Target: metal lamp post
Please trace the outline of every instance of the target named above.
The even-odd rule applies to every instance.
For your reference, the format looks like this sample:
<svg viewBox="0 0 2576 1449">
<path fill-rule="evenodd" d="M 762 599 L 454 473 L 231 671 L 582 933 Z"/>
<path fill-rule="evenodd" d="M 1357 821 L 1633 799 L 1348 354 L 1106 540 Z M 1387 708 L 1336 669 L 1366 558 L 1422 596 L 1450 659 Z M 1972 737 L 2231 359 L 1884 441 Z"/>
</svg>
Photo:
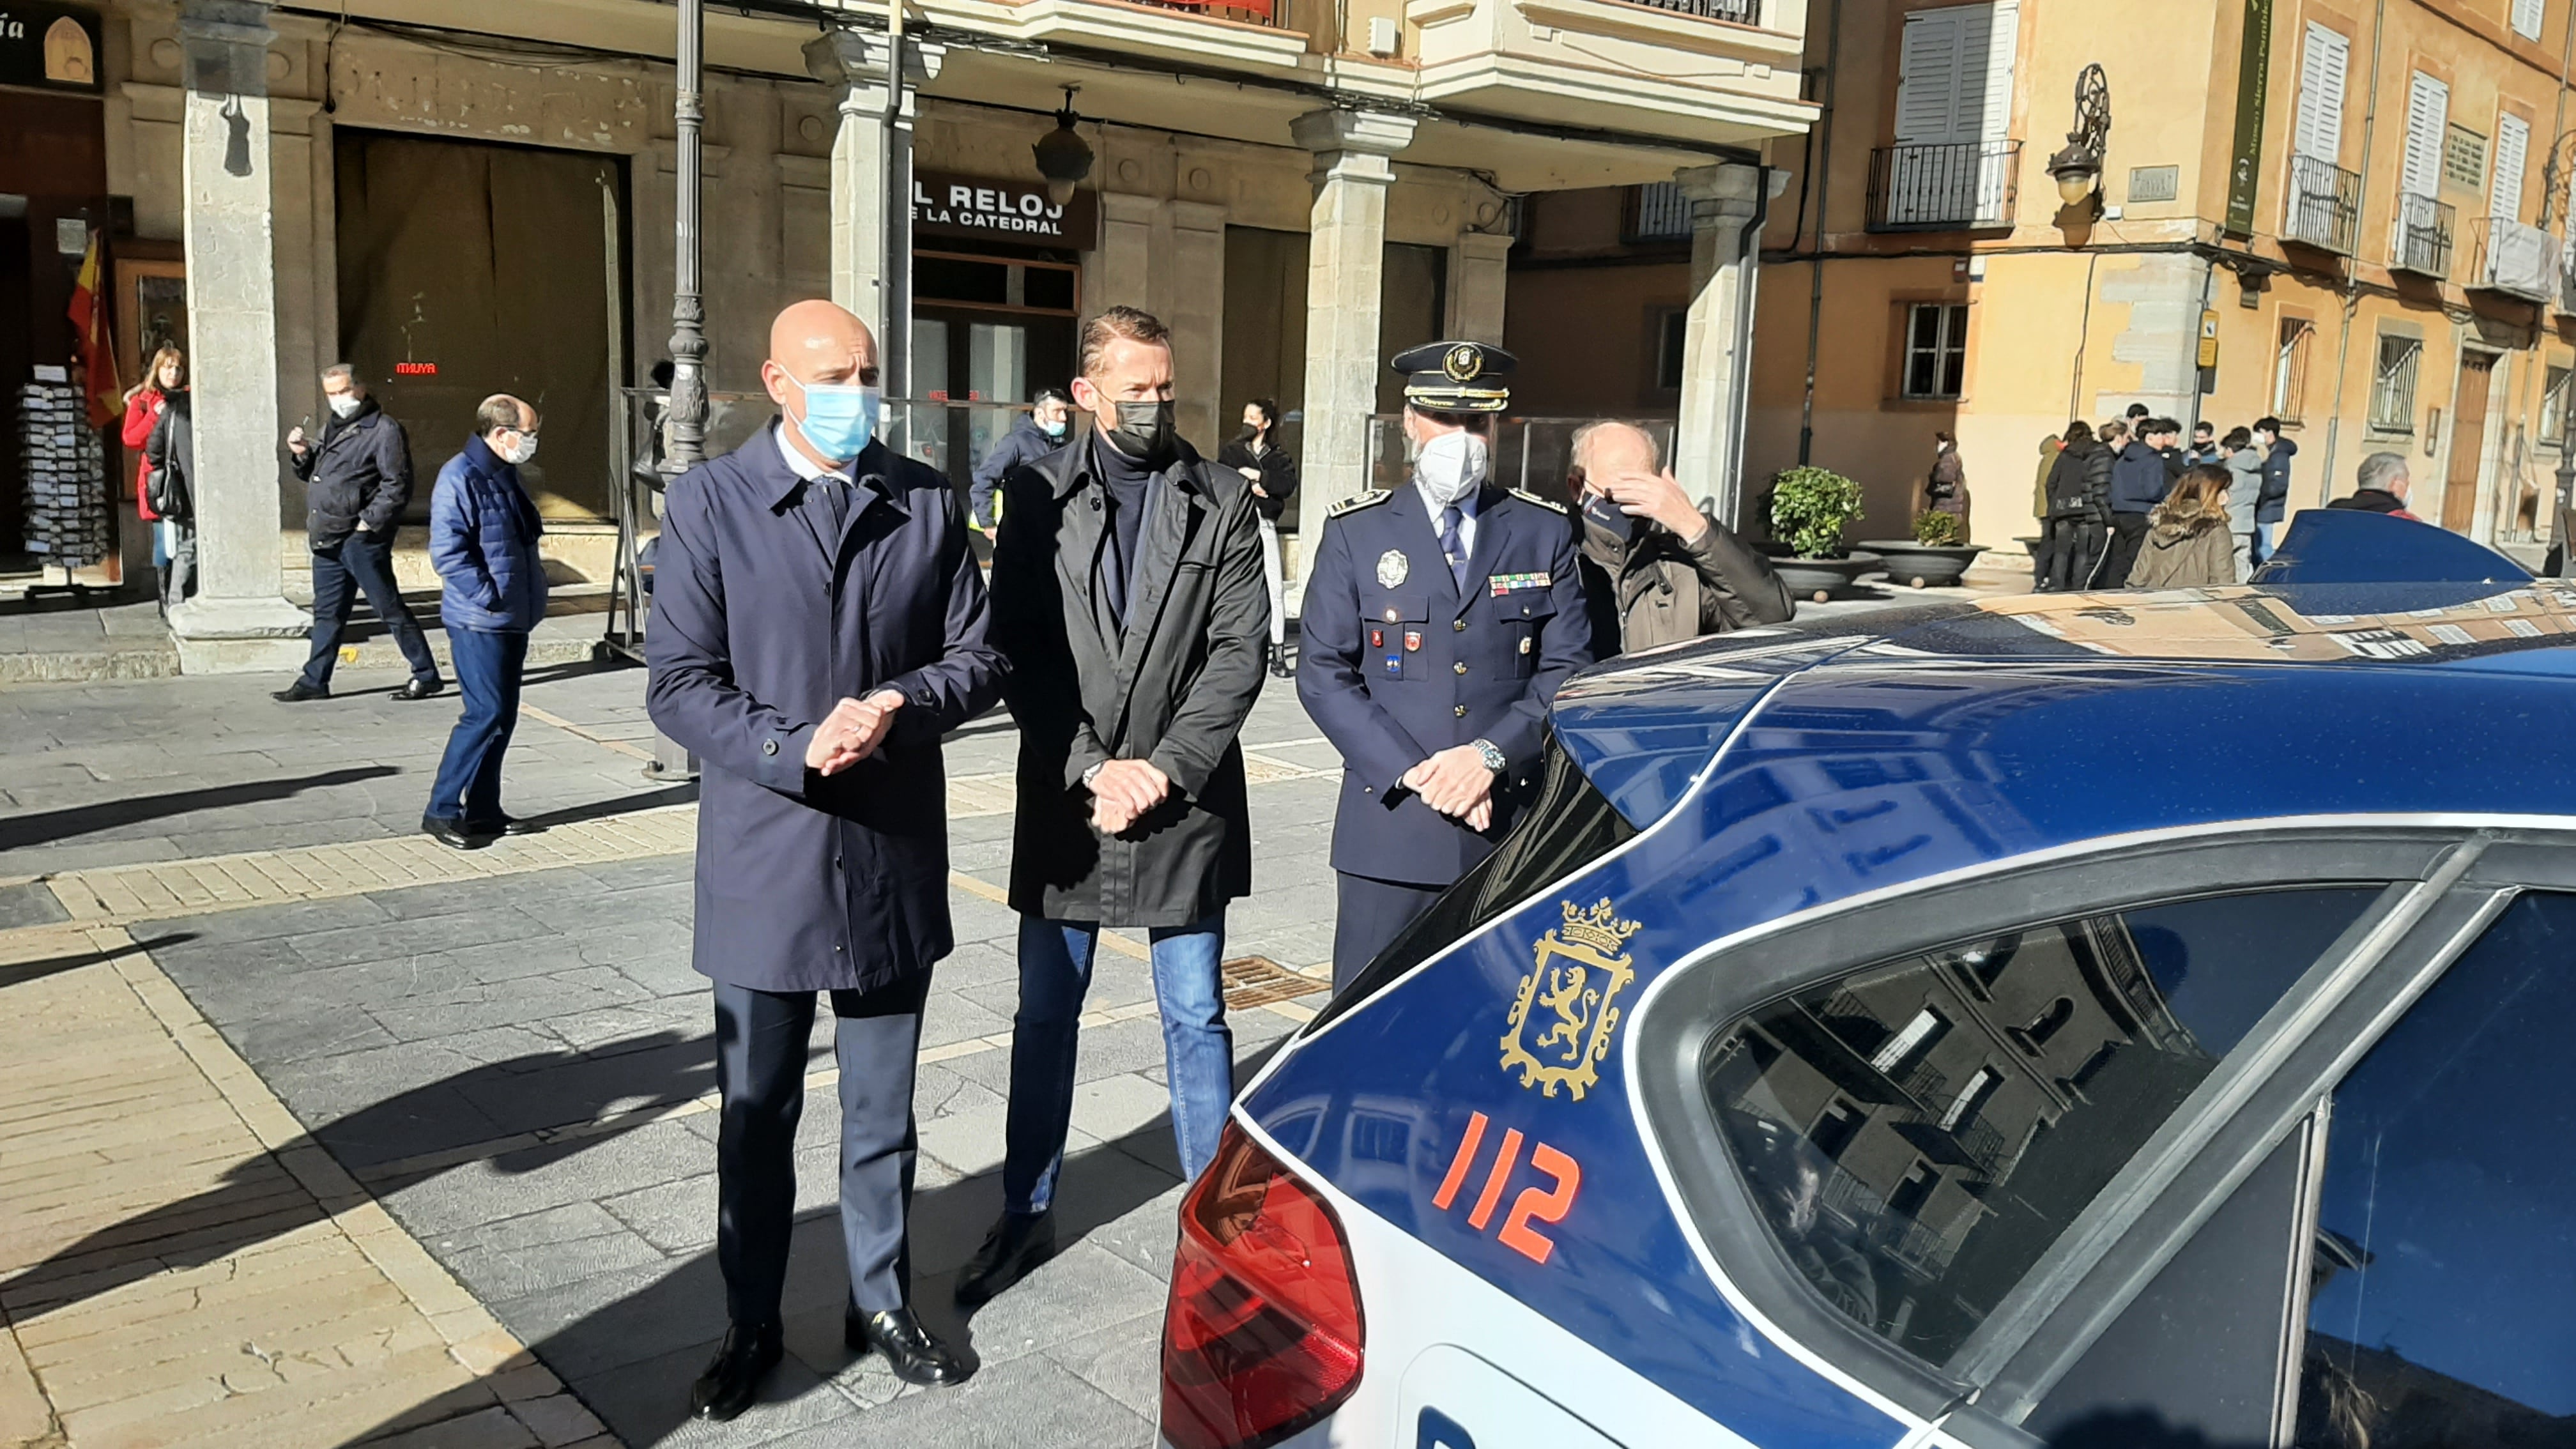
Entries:
<svg viewBox="0 0 2576 1449">
<path fill-rule="evenodd" d="M 708 402 L 704 378 L 705 341 L 700 229 L 703 99 L 703 0 L 676 0 L 677 36 L 675 59 L 675 227 L 673 327 L 670 345 L 673 373 L 668 402 L 668 446 L 659 466 L 666 484 L 703 461 Z M 657 730 L 646 776 L 658 779 L 689 779 L 700 773 L 694 753 Z"/>
</svg>

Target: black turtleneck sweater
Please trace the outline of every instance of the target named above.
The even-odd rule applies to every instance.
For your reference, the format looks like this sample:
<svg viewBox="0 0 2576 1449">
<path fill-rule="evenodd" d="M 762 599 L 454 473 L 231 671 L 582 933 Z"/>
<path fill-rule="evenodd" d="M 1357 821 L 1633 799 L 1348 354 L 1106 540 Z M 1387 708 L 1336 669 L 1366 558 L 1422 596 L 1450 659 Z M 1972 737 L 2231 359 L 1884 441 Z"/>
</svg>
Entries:
<svg viewBox="0 0 2576 1449">
<path fill-rule="evenodd" d="M 1095 474 L 1108 498 L 1114 552 L 1114 597 L 1118 613 L 1123 616 L 1128 582 L 1132 579 L 1141 525 L 1154 472 L 1143 463 L 1130 458 L 1095 433 L 1093 460 Z"/>
</svg>

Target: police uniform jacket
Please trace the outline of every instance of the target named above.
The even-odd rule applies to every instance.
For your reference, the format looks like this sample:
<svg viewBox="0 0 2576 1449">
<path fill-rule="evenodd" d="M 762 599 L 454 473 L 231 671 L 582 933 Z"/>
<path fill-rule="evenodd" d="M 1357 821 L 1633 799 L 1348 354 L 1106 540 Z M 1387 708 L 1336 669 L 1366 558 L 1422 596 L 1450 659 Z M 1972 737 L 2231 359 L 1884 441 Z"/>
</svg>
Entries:
<svg viewBox="0 0 2576 1449">
<path fill-rule="evenodd" d="M 987 639 L 988 605 L 961 508 L 944 476 L 873 441 L 857 460 L 842 536 L 835 540 L 780 450 L 774 424 L 732 453 L 694 468 L 668 489 L 648 649 L 648 709 L 658 728 L 702 759 L 694 923 L 696 969 L 720 981 L 760 990 L 873 989 L 925 969 L 951 950 L 942 736 L 998 698 L 1003 662 Z M 886 739 L 871 757 L 829 778 L 805 767 L 809 736 L 840 700 L 891 689 L 906 696 Z"/>
<path fill-rule="evenodd" d="M 1109 519 L 1087 441 L 1063 448 L 1008 475 L 993 564 L 994 638 L 1011 666 L 1006 694 L 1021 731 L 1009 903 L 1015 911 L 1048 919 L 1146 927 L 1191 925 L 1251 890 L 1251 837 L 1239 731 L 1261 688 L 1269 609 L 1253 495 L 1240 475 L 1204 462 L 1189 446 L 1153 481 L 1139 531 L 1123 630 L 1101 587 L 1103 549 L 1111 545 Z M 1116 837 L 1093 829 L 1084 772 L 1109 759 L 1148 760 L 1172 781 L 1166 801 Z"/>
<path fill-rule="evenodd" d="M 1337 871 L 1408 884 L 1446 885 L 1489 855 L 1532 794 L 1549 705 L 1565 679 L 1592 660 L 1590 628 L 1567 509 L 1534 496 L 1487 485 L 1480 498 L 1465 589 L 1454 582 L 1422 494 L 1410 485 L 1346 502 L 1326 519 L 1304 597 L 1298 690 L 1308 712 L 1341 753 L 1346 764 L 1330 859 Z M 1481 738 L 1500 748 L 1510 766 L 1494 783 L 1494 819 L 1483 835 L 1433 810 L 1397 782 L 1430 754 Z"/>
</svg>

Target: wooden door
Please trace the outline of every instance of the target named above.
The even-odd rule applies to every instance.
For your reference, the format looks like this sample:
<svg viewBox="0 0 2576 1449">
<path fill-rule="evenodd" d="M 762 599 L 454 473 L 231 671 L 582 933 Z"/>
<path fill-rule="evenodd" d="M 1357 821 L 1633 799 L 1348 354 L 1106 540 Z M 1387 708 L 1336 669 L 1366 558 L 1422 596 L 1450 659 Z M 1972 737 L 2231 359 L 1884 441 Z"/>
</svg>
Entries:
<svg viewBox="0 0 2576 1449">
<path fill-rule="evenodd" d="M 2484 432 L 2495 355 L 2464 351 L 2455 400 L 2450 458 L 2442 499 L 2441 526 L 2465 535 L 2473 525 L 2483 450 Z"/>
</svg>

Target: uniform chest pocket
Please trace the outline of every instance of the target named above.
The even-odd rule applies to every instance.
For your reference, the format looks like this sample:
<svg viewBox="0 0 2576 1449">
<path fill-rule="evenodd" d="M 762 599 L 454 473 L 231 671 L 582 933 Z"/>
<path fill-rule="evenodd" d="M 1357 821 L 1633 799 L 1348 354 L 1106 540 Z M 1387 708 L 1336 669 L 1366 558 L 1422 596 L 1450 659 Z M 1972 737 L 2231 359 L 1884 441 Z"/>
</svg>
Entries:
<svg viewBox="0 0 2576 1449">
<path fill-rule="evenodd" d="M 1512 590 L 1488 600 L 1489 615 L 1498 626 L 1496 635 L 1512 653 L 1514 673 L 1520 678 L 1533 674 L 1541 629 L 1557 612 L 1553 597 L 1546 589 Z"/>
<path fill-rule="evenodd" d="M 1362 592 L 1359 597 L 1362 674 L 1373 683 L 1427 677 L 1420 665 L 1430 602 L 1426 593 L 1379 590 Z"/>
</svg>

